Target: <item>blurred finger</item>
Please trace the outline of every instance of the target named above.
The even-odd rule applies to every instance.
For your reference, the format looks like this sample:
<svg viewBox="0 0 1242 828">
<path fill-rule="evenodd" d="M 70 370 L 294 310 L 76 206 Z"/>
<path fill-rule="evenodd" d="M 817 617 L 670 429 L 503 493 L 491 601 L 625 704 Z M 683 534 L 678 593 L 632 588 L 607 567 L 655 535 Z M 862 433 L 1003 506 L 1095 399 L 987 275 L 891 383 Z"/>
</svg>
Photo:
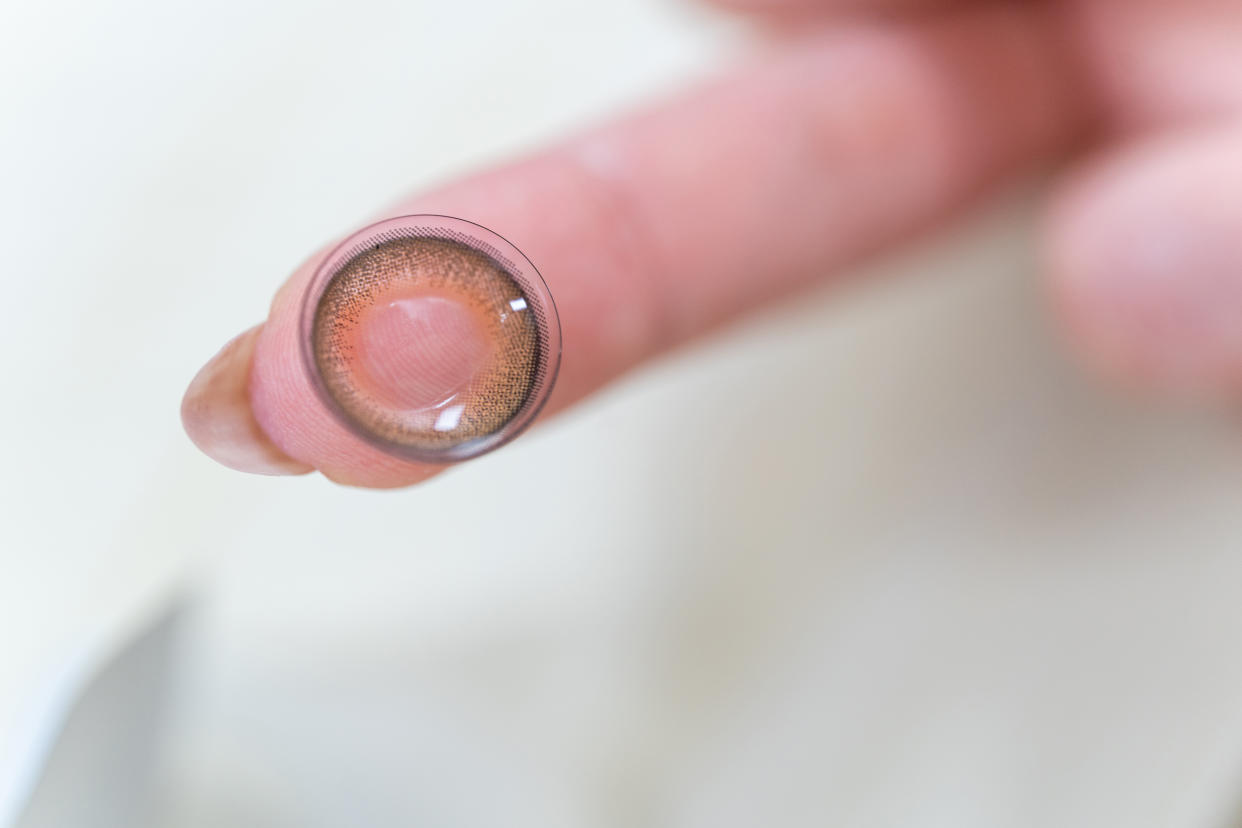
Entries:
<svg viewBox="0 0 1242 828">
<path fill-rule="evenodd" d="M 1242 4 L 1232 0 L 1072 0 L 1066 6 L 1069 24 L 1080 42 L 1084 62 L 1111 127 L 1126 131 L 1150 129 L 1181 122 L 1204 122 L 1242 111 Z"/>
<path fill-rule="evenodd" d="M 1089 359 L 1104 371 L 1134 383 L 1195 397 L 1242 395 L 1242 151 L 1242 125 L 1154 140 L 1105 162 L 1073 180 L 1052 211 L 1049 240 L 1057 299 Z"/>
<path fill-rule="evenodd" d="M 560 307 L 564 350 L 561 376 L 549 410 L 565 406 L 642 360 L 930 222 L 997 177 L 1060 146 L 1072 129 L 1071 111 L 1057 77 L 1058 47 L 1037 8 L 982 12 L 915 26 L 856 25 L 821 31 L 734 76 L 635 118 L 590 133 L 554 150 L 413 199 L 389 214 L 431 212 L 460 216 L 491 228 L 513 242 L 538 265 Z M 278 296 L 258 342 L 250 383 L 252 408 L 265 433 L 288 454 L 340 481 L 367 486 L 395 486 L 422 480 L 436 469 L 394 459 L 350 435 L 320 405 L 299 361 L 297 310 L 303 290 L 318 260 L 317 256 L 297 271 Z"/>
<path fill-rule="evenodd" d="M 915 12 L 961 5 L 980 0 L 708 0 L 715 6 L 732 10 L 782 18 L 792 15 L 803 16 L 845 11 L 862 11 L 886 13 L 908 11 Z"/>
</svg>

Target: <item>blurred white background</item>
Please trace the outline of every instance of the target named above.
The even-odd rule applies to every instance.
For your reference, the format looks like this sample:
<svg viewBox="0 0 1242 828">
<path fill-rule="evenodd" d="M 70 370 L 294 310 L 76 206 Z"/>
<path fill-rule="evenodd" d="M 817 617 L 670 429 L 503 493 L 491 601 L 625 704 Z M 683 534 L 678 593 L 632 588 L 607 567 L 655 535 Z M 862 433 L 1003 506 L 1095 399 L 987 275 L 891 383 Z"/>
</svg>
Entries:
<svg viewBox="0 0 1242 828">
<path fill-rule="evenodd" d="M 1023 197 L 997 206 L 949 239 L 886 264 L 879 283 L 800 303 L 652 367 L 506 449 L 408 492 L 342 490 L 320 478 L 264 479 L 234 474 L 199 455 L 181 433 L 177 412 L 184 385 L 222 342 L 260 319 L 277 284 L 307 252 L 400 194 L 516 153 L 680 83 L 724 59 L 745 37 L 738 25 L 689 6 L 651 0 L 491 2 L 123 2 L 7 3 L 0 11 L 0 227 L 5 252 L 3 513 L 0 536 L 0 825 L 323 826 L 974 826 L 1229 825 L 1242 798 L 1242 438 L 1230 423 L 1137 405 L 1094 388 L 1064 356 L 1042 307 Z"/>
</svg>

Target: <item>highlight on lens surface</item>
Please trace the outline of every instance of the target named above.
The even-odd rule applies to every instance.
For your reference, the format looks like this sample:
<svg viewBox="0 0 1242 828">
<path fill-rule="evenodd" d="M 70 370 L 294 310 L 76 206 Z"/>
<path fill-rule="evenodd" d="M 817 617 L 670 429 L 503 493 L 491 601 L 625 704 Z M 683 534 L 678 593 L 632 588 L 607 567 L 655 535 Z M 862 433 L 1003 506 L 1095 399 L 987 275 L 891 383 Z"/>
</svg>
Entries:
<svg viewBox="0 0 1242 828">
<path fill-rule="evenodd" d="M 511 440 L 533 420 L 550 394 L 560 362 L 560 326 L 552 296 L 532 263 L 508 241 L 475 223 L 447 216 L 417 215 L 388 219 L 358 231 L 339 245 L 317 269 L 303 302 L 301 332 L 304 363 L 325 404 L 358 436 L 397 457 L 444 464 L 476 456 Z"/>
</svg>

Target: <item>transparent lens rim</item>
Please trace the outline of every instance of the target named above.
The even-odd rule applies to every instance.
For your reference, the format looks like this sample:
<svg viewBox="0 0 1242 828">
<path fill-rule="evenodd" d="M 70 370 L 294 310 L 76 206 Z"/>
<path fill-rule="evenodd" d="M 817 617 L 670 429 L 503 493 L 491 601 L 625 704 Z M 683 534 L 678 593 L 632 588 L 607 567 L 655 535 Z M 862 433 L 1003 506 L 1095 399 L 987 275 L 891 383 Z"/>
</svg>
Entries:
<svg viewBox="0 0 1242 828">
<path fill-rule="evenodd" d="M 300 347 L 304 370 L 322 403 L 345 428 L 365 442 L 399 459 L 432 464 L 454 463 L 488 453 L 516 438 L 534 421 L 546 403 L 558 375 L 561 358 L 561 328 L 557 309 L 549 288 L 532 262 L 511 242 L 480 224 L 460 218 L 436 214 L 414 214 L 392 217 L 361 228 L 344 239 L 319 264 L 303 297 L 299 327 Z M 393 240 L 422 238 L 460 242 L 489 257 L 514 280 L 526 298 L 536 321 L 538 348 L 535 378 L 522 406 L 496 431 L 439 450 L 392 441 L 371 431 L 345 408 L 330 391 L 320 371 L 315 354 L 315 318 L 325 290 L 346 264 L 368 248 Z"/>
</svg>

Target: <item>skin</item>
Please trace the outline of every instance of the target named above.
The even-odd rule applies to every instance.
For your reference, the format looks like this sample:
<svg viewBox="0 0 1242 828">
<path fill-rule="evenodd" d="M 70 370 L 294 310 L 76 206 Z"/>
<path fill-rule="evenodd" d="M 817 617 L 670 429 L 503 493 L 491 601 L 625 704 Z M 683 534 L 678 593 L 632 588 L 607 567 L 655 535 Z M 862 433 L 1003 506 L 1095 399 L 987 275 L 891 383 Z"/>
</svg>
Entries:
<svg viewBox="0 0 1242 828">
<path fill-rule="evenodd" d="M 440 213 L 471 219 L 509 238 L 538 265 L 559 305 L 565 361 L 545 417 L 570 405 L 644 360 L 842 269 L 868 254 L 920 232 L 1024 172 L 1051 167 L 1058 173 L 1042 230 L 1052 302 L 1089 365 L 1120 381 L 1182 396 L 1230 399 L 1242 392 L 1242 0 L 1100 0 L 957 2 L 949 0 L 721 0 L 772 29 L 770 48 L 729 75 L 670 101 L 578 135 L 553 148 L 392 205 L 381 214 Z M 421 482 L 441 469 L 395 460 L 349 435 L 320 405 L 301 371 L 296 334 L 299 299 L 329 241 L 281 287 L 262 326 L 226 345 L 191 384 L 182 407 L 186 431 L 203 451 L 232 468 L 271 475 L 319 471 L 341 484 L 395 488 Z"/>
</svg>

